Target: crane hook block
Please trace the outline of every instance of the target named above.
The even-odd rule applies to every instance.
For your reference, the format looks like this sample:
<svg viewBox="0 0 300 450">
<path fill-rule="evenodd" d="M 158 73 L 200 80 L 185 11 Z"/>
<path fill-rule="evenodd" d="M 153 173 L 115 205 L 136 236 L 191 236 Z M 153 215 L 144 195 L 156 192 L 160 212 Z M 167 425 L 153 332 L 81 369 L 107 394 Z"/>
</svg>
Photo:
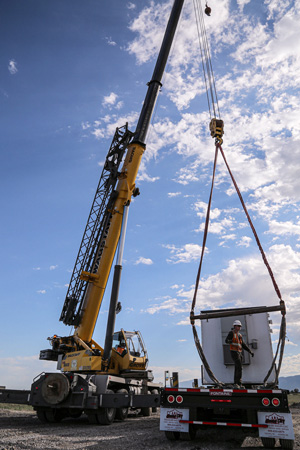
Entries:
<svg viewBox="0 0 300 450">
<path fill-rule="evenodd" d="M 213 118 L 210 123 L 209 129 L 210 127 L 211 136 L 216 139 L 216 144 L 222 145 L 221 144 L 223 143 L 222 135 L 223 137 L 224 131 L 224 122 L 220 119 Z"/>
<path fill-rule="evenodd" d="M 207 16 L 210 16 L 211 14 L 211 9 L 207 4 L 206 2 L 206 6 L 204 11 Z"/>
</svg>

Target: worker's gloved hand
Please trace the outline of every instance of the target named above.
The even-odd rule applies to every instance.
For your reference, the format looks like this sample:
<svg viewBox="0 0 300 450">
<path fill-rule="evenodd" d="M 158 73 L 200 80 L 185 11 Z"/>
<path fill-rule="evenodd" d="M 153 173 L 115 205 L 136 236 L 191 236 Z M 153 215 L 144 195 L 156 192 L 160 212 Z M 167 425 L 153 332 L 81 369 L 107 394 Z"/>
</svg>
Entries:
<svg viewBox="0 0 300 450">
<path fill-rule="evenodd" d="M 254 357 L 254 353 L 252 352 L 250 353 L 252 357 Z"/>
</svg>

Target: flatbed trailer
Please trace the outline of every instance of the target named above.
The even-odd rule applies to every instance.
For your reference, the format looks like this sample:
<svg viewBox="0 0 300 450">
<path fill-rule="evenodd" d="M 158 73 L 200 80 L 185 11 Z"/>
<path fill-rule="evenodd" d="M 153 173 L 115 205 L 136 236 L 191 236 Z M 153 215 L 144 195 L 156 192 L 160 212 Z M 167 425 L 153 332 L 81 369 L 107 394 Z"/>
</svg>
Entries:
<svg viewBox="0 0 300 450">
<path fill-rule="evenodd" d="M 164 387 L 161 393 L 161 406 L 160 429 L 165 432 L 166 436 L 169 440 L 188 439 L 194 439 L 198 430 L 214 427 L 242 428 L 244 433 L 261 437 L 264 447 L 271 448 L 275 447 L 276 439 L 280 440 L 281 447 L 287 449 L 294 449 L 294 437 L 292 419 L 288 403 L 288 391 L 280 389 L 266 389 L 262 387 L 241 389 L 223 388 L 208 388 L 204 387 L 196 388 Z"/>
</svg>

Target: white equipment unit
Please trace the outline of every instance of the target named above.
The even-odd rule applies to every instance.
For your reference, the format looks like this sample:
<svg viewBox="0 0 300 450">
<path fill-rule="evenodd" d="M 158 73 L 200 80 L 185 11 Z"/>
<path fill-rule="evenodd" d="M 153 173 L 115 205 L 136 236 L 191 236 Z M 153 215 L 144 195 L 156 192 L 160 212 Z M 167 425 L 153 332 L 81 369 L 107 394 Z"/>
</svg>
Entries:
<svg viewBox="0 0 300 450">
<path fill-rule="evenodd" d="M 253 359 L 247 351 L 243 350 L 243 384 L 262 384 L 272 364 L 273 356 L 269 315 L 268 313 L 260 313 L 230 317 L 212 318 L 201 321 L 201 328 L 202 346 L 209 365 L 217 379 L 222 382 L 228 384 L 233 384 L 234 380 L 234 364 L 230 354 L 229 345 L 225 343 L 225 339 L 232 328 L 234 320 L 240 320 L 242 324 L 241 333 L 246 344 L 254 354 Z M 203 366 L 202 368 L 202 384 L 213 384 Z M 275 373 L 274 369 L 268 379 L 268 383 L 274 382 L 275 378 Z"/>
</svg>

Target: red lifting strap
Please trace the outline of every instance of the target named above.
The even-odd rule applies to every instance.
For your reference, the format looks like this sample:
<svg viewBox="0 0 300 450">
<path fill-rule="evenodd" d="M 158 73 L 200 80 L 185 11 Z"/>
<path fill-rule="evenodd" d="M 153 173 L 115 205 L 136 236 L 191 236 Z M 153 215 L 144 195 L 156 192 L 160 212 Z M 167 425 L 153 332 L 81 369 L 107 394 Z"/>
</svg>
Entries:
<svg viewBox="0 0 300 450">
<path fill-rule="evenodd" d="M 234 177 L 226 160 L 225 155 L 221 146 L 219 143 L 216 143 L 216 148 L 215 153 L 214 164 L 211 188 L 206 217 L 201 255 L 199 267 L 197 275 L 195 288 L 191 311 L 193 314 L 195 306 L 198 288 L 200 279 L 201 271 L 205 248 L 208 231 L 210 213 L 211 205 L 214 183 L 216 168 L 218 152 L 220 150 L 229 173 L 244 210 L 250 226 L 262 256 L 262 258 L 267 268 L 273 284 L 275 290 L 280 302 L 283 302 L 280 291 L 275 279 L 272 271 L 265 254 L 255 229 L 248 212 L 240 191 Z M 286 313 L 282 313 L 283 315 Z"/>
</svg>

